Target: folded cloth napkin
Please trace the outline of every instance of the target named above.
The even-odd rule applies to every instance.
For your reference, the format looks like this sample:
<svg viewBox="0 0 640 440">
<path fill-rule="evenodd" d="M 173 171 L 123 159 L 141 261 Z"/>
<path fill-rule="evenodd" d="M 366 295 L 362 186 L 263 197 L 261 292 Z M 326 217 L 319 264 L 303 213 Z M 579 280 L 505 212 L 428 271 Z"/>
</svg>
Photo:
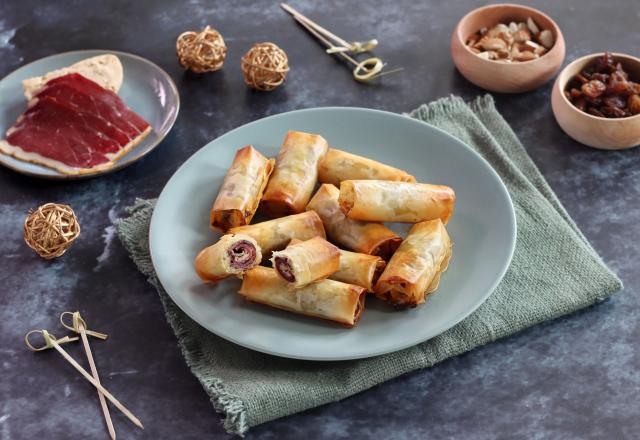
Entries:
<svg viewBox="0 0 640 440">
<path fill-rule="evenodd" d="M 488 94 L 468 104 L 458 97 L 445 98 L 421 107 L 407 115 L 443 129 L 476 150 L 492 165 L 508 188 L 516 211 L 518 234 L 515 253 L 510 267 L 502 281 L 487 301 L 465 320 L 437 337 L 408 349 L 368 359 L 336 362 L 311 362 L 274 357 L 237 346 L 210 333 L 190 319 L 173 303 L 158 281 L 150 259 L 148 241 L 149 224 L 155 200 L 138 200 L 128 211 L 128 216 L 116 221 L 119 237 L 142 273 L 157 290 L 186 361 L 210 397 L 216 410 L 225 415 L 224 426 L 229 432 L 242 434 L 255 425 L 347 397 L 410 371 L 431 366 L 439 362 L 546 320 L 554 319 L 603 300 L 622 288 L 622 283 L 604 264 L 568 215 L 508 125 L 495 108 L 493 100 Z"/>
</svg>

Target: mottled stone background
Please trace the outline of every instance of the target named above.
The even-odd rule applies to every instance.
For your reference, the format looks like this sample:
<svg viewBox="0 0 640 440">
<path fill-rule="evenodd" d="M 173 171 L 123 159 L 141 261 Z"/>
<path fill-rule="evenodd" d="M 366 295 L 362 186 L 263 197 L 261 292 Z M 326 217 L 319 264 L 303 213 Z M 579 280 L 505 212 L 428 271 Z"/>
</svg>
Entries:
<svg viewBox="0 0 640 440">
<path fill-rule="evenodd" d="M 119 438 L 227 438 L 204 392 L 185 366 L 154 290 L 135 269 L 115 236 L 111 223 L 135 197 L 155 197 L 178 166 L 202 145 L 235 127 L 265 116 L 299 108 L 331 105 L 368 107 L 400 112 L 411 110 L 421 103 L 454 93 L 469 99 L 483 92 L 457 74 L 449 56 L 449 38 L 454 25 L 467 11 L 487 2 L 469 1 L 293 1 L 294 6 L 349 40 L 376 37 L 383 42 L 378 53 L 393 66 L 403 65 L 407 70 L 370 87 L 353 82 L 347 69 L 323 53 L 319 46 L 278 7 L 278 2 L 167 1 L 69 1 L 3 0 L 0 4 L 0 76 L 41 57 L 69 50 L 99 48 L 138 53 L 163 67 L 177 82 L 183 105 L 175 128 L 154 152 L 128 169 L 93 180 L 62 183 L 34 180 L 0 168 L 0 361 L 0 439 L 67 438 L 99 438 L 106 436 L 94 390 L 55 353 L 34 354 L 26 350 L 21 339 L 28 328 L 53 328 L 59 311 L 81 309 L 94 327 L 112 335 L 107 343 L 93 342 L 97 363 L 105 385 L 140 417 L 147 429 L 139 431 L 114 410 L 114 419 Z M 625 291 L 602 304 L 568 318 L 545 324 L 424 371 L 402 377 L 346 400 L 260 426 L 249 433 L 249 439 L 349 438 L 472 439 L 557 438 L 638 438 L 640 430 L 640 353 L 638 238 L 640 234 L 640 151 L 602 152 L 580 146 L 565 136 L 554 121 L 549 104 L 551 83 L 535 92 L 516 96 L 496 96 L 498 106 L 569 211 L 606 262 L 626 283 Z M 640 55 L 640 2 L 624 0 L 530 1 L 553 17 L 565 33 L 568 61 L 593 51 L 612 50 Z M 76 210 L 84 230 L 81 237 L 68 254 L 53 263 L 40 260 L 24 245 L 20 228 L 28 209 L 49 201 L 69 202 Z M 230 51 L 223 71 L 201 77 L 184 73 L 175 60 L 174 43 L 179 32 L 211 24 L 223 33 Z M 250 92 L 242 83 L 238 60 L 253 43 L 272 40 L 288 52 L 292 69 L 285 86 L 269 94 Z M 80 345 L 68 350 L 81 357 Z"/>
</svg>

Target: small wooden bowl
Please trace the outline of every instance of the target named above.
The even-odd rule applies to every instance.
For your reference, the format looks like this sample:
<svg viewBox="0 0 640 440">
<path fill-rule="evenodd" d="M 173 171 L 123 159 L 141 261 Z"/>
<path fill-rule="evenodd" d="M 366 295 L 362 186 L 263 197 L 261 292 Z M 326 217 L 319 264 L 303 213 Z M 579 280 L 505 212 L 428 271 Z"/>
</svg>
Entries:
<svg viewBox="0 0 640 440">
<path fill-rule="evenodd" d="M 504 93 L 520 93 L 530 91 L 539 87 L 551 79 L 561 66 L 565 56 L 565 41 L 558 25 L 547 15 L 533 8 L 514 4 L 493 4 L 473 10 L 461 19 L 453 32 L 451 42 L 451 52 L 454 63 L 463 76 L 476 85 L 490 91 Z M 524 22 L 530 16 L 542 30 L 548 29 L 553 33 L 555 43 L 551 50 L 541 57 L 532 61 L 511 63 L 506 63 L 484 59 L 472 52 L 465 44 L 466 39 L 483 27 L 491 28 L 499 23 Z"/>
<path fill-rule="evenodd" d="M 569 81 L 587 65 L 604 53 L 598 53 L 579 58 L 565 67 L 559 75 L 553 87 L 551 101 L 554 115 L 559 125 L 570 137 L 583 144 L 594 148 L 615 150 L 629 148 L 640 144 L 640 114 L 624 118 L 606 118 L 594 116 L 580 110 L 573 105 L 563 93 Z M 622 63 L 623 67 L 629 74 L 631 80 L 640 80 L 640 58 L 618 53 L 613 53 L 614 59 Z"/>
</svg>

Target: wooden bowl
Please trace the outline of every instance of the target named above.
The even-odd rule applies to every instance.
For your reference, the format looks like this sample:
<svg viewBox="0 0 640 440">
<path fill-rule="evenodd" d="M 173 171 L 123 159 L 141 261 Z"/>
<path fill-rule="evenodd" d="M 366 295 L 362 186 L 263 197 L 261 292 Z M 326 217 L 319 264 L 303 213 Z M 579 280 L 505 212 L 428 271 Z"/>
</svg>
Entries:
<svg viewBox="0 0 640 440">
<path fill-rule="evenodd" d="M 624 118 L 607 118 L 594 116 L 580 110 L 573 105 L 563 93 L 569 81 L 587 65 L 595 59 L 603 55 L 603 53 L 598 53 L 579 58 L 565 67 L 559 75 L 553 87 L 551 101 L 554 115 L 559 125 L 570 137 L 583 144 L 594 148 L 615 150 L 629 148 L 640 144 L 640 114 Z M 640 58 L 614 52 L 614 59 L 622 63 L 623 67 L 629 74 L 631 80 L 640 81 Z"/>
<path fill-rule="evenodd" d="M 565 56 L 565 43 L 563 35 L 555 22 L 545 14 L 533 8 L 514 4 L 493 4 L 473 10 L 461 19 L 453 32 L 451 42 L 451 52 L 454 63 L 463 76 L 476 85 L 490 91 L 504 93 L 520 93 L 530 91 L 539 87 L 551 79 L 561 66 Z M 542 30 L 548 29 L 553 33 L 555 43 L 551 50 L 541 57 L 532 61 L 511 63 L 506 63 L 484 59 L 472 52 L 465 44 L 465 40 L 480 29 L 484 27 L 490 28 L 499 23 L 524 22 L 530 16 Z"/>
</svg>

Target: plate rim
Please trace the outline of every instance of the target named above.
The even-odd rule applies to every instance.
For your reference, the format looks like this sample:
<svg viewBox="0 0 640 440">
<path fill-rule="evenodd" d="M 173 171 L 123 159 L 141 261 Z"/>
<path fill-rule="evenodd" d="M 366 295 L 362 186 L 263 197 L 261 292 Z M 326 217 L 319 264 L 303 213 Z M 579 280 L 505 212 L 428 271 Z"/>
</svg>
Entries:
<svg viewBox="0 0 640 440">
<path fill-rule="evenodd" d="M 141 154 L 126 161 L 122 160 L 118 160 L 111 168 L 90 173 L 78 174 L 64 174 L 37 164 L 33 164 L 52 171 L 57 172 L 57 174 L 44 174 L 20 168 L 1 161 L 0 164 L 6 168 L 21 174 L 46 180 L 62 181 L 73 180 L 82 180 L 96 177 L 112 173 L 127 167 L 135 163 L 146 156 L 157 148 L 159 144 L 163 141 L 172 129 L 176 121 L 180 111 L 181 103 L 180 95 L 176 84 L 169 74 L 161 67 L 148 59 L 136 54 L 117 50 L 97 49 L 79 49 L 50 55 L 34 60 L 22 65 L 5 75 L 0 80 L 0 84 L 8 77 L 33 64 L 61 56 L 80 54 L 90 52 L 94 53 L 98 52 L 112 54 L 119 56 L 129 57 L 148 65 L 160 72 L 161 75 L 165 77 L 176 98 L 176 110 L 174 115 L 171 119 L 167 130 L 155 140 L 147 150 Z M 0 156 L 10 156 L 0 152 Z"/>
<path fill-rule="evenodd" d="M 517 239 L 517 220 L 513 201 L 506 186 L 497 172 L 485 158 L 464 142 L 443 130 L 428 123 L 405 115 L 383 110 L 349 106 L 326 106 L 292 110 L 267 116 L 241 125 L 224 133 L 208 142 L 192 153 L 175 171 L 164 186 L 156 201 L 149 226 L 149 252 L 156 276 L 162 287 L 169 297 L 180 309 L 186 315 L 207 331 L 223 339 L 242 347 L 270 355 L 291 359 L 322 362 L 327 361 L 332 362 L 370 358 L 396 352 L 425 342 L 443 333 L 458 324 L 478 309 L 490 296 L 504 277 L 511 264 L 515 251 Z M 514 232 L 508 237 L 509 253 L 496 277 L 490 287 L 469 309 L 455 316 L 435 329 L 432 335 L 424 339 L 408 343 L 399 344 L 394 347 L 373 352 L 353 355 L 329 356 L 294 355 L 273 347 L 269 349 L 255 345 L 242 342 L 232 336 L 219 334 L 210 329 L 199 319 L 188 313 L 183 307 L 180 300 L 175 298 L 165 286 L 157 269 L 153 242 L 154 230 L 158 221 L 158 206 L 162 203 L 165 192 L 175 177 L 201 150 L 241 129 L 274 118 L 281 117 L 288 114 L 318 111 L 335 111 L 338 110 L 373 112 L 388 117 L 404 119 L 417 124 L 424 124 L 460 144 L 484 163 L 499 184 L 500 190 L 506 197 L 510 211 L 509 222 Z"/>
</svg>

